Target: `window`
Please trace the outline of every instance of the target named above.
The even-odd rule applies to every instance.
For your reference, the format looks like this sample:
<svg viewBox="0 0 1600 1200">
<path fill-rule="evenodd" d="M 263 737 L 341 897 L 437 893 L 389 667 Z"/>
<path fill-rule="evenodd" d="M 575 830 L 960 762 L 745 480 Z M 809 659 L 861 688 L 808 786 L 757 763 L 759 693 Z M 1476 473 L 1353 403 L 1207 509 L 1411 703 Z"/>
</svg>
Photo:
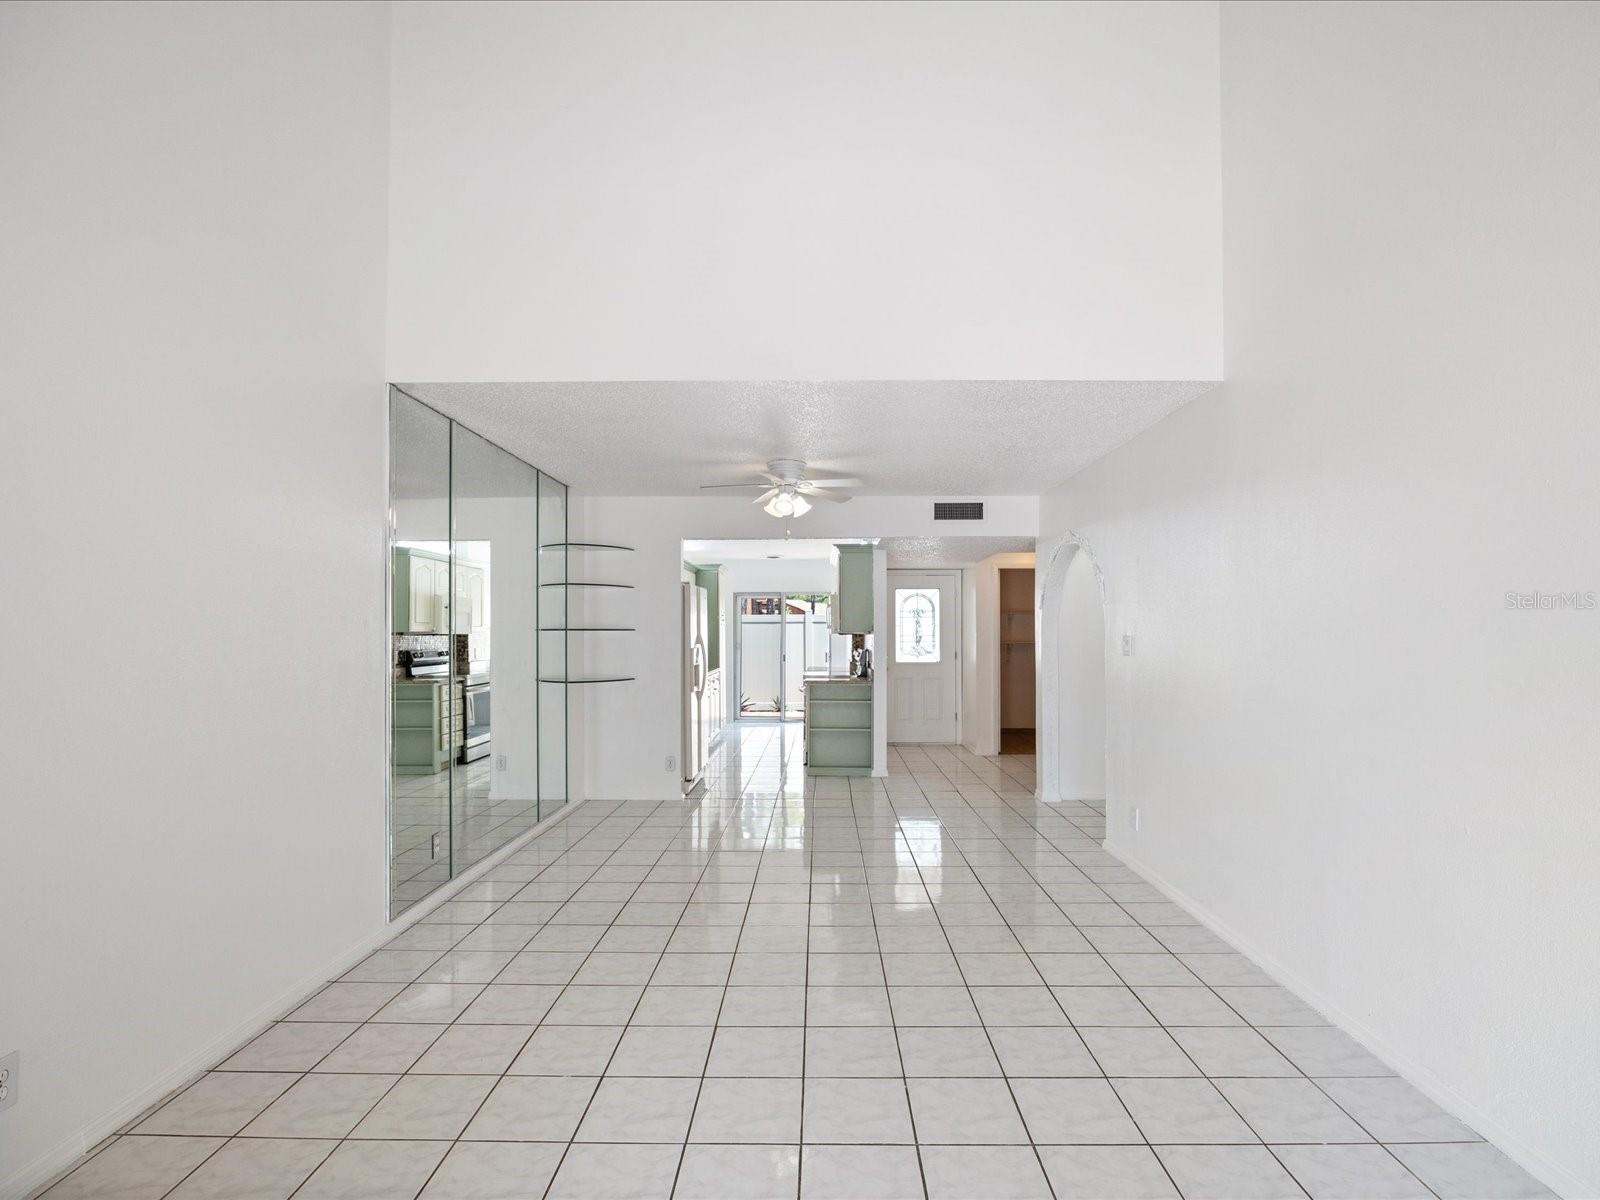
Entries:
<svg viewBox="0 0 1600 1200">
<path fill-rule="evenodd" d="M 898 589 L 894 591 L 896 663 L 932 664 L 940 662 L 939 626 L 940 620 L 940 592 L 936 589 Z"/>
</svg>

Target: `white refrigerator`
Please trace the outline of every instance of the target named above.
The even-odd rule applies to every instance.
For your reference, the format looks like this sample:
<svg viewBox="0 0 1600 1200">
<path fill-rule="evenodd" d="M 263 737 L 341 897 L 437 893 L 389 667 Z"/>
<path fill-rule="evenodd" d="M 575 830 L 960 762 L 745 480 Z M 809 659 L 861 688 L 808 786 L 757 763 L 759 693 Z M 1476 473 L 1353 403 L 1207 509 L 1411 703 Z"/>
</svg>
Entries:
<svg viewBox="0 0 1600 1200">
<path fill-rule="evenodd" d="M 683 689 L 682 772 L 686 786 L 695 783 L 704 771 L 709 751 L 710 714 L 708 710 L 706 686 L 708 668 L 707 647 L 710 634 L 708 619 L 708 592 L 703 588 L 686 581 L 683 585 Z"/>
</svg>

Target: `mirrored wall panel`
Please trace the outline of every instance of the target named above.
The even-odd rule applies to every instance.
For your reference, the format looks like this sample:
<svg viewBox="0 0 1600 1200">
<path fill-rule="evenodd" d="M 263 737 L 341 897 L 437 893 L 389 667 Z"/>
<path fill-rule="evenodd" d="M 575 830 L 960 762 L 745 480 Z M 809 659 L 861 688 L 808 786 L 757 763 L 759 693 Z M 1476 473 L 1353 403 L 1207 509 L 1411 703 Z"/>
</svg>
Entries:
<svg viewBox="0 0 1600 1200">
<path fill-rule="evenodd" d="M 568 540 L 567 487 L 547 477 L 540 478 L 540 528 L 542 539 L 540 550 L 540 706 L 541 796 L 552 811 L 568 798 L 567 753 L 571 654 L 573 618 L 579 609 L 569 584 L 568 566 L 572 556 Z"/>
<path fill-rule="evenodd" d="M 452 760 L 452 856 L 454 872 L 460 873 L 539 821 L 541 738 L 537 711 L 537 592 L 540 478 L 538 470 L 457 423 L 452 434 L 452 546 L 454 613 L 452 684 L 463 708 L 463 744 Z"/>
<path fill-rule="evenodd" d="M 566 488 L 528 463 L 397 389 L 391 389 L 390 677 L 391 681 L 391 912 L 397 913 L 502 847 L 567 803 L 567 686 L 541 679 L 566 680 L 564 642 L 540 632 L 549 625 L 565 627 Z"/>
<path fill-rule="evenodd" d="M 391 709 L 390 878 L 392 908 L 397 911 L 450 879 L 451 760 L 462 726 L 449 682 L 448 652 L 451 623 L 450 422 L 438 413 L 397 393 L 391 393 L 390 426 Z"/>
</svg>

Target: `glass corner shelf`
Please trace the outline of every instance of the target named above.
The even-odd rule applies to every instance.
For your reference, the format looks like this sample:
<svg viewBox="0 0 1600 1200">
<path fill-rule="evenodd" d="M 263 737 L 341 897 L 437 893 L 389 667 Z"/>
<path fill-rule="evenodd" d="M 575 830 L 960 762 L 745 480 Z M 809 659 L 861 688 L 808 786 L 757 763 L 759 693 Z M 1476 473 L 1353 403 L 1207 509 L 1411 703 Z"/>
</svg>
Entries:
<svg viewBox="0 0 1600 1200">
<path fill-rule="evenodd" d="M 563 592 L 558 611 L 555 600 L 546 619 L 560 623 L 537 626 L 540 635 L 562 634 L 563 653 L 547 663 L 547 669 L 560 673 L 537 676 L 539 684 L 564 687 L 634 682 L 636 676 L 604 673 L 605 667 L 591 666 L 589 675 L 570 674 L 585 669 L 577 663 L 568 661 L 568 655 L 582 646 L 594 648 L 598 645 L 616 645 L 613 641 L 576 643 L 568 640 L 569 635 L 635 633 L 636 627 L 617 625 L 576 625 L 569 623 L 574 619 L 606 620 L 605 616 L 570 611 L 567 605 L 583 603 L 578 596 L 567 597 Z M 558 573 L 566 575 L 571 568 L 568 553 L 589 552 L 634 553 L 634 547 L 613 543 L 564 540 L 539 544 L 539 554 L 549 553 L 564 567 Z M 564 579 L 541 582 L 541 588 L 564 589 L 594 589 L 606 591 L 635 590 L 635 584 L 587 579 Z M 621 614 L 606 614 L 612 619 L 629 619 Z M 542 641 L 541 646 L 549 648 L 552 643 Z"/>
</svg>

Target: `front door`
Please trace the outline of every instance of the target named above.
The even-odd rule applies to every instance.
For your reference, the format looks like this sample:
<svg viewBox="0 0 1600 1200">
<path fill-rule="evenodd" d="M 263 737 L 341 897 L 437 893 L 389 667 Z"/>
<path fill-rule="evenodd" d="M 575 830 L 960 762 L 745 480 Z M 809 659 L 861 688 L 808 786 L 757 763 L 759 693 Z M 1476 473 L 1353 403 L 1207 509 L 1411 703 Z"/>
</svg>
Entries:
<svg viewBox="0 0 1600 1200">
<path fill-rule="evenodd" d="M 959 572 L 891 570 L 887 573 L 890 598 L 891 639 L 887 648 L 890 692 L 889 705 L 889 739 L 895 742 L 954 743 L 958 738 L 959 666 L 957 659 Z"/>
</svg>

